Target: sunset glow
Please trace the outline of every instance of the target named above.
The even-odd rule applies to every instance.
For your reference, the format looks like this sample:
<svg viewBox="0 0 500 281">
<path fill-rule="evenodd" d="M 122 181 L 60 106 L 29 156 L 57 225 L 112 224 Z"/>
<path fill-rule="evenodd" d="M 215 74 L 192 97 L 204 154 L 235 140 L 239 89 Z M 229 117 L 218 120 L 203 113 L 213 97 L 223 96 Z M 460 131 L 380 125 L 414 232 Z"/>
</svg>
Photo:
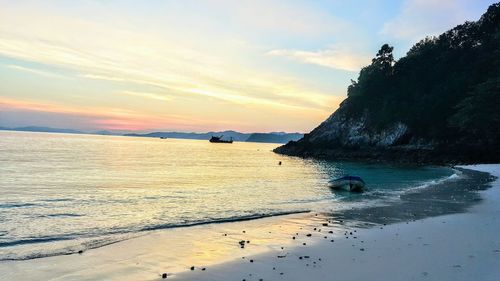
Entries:
<svg viewBox="0 0 500 281">
<path fill-rule="evenodd" d="M 334 111 L 345 97 L 346 88 L 362 66 L 367 64 L 382 43 L 389 42 L 396 46 L 396 53 L 401 55 L 423 34 L 437 34 L 467 19 L 476 19 L 491 1 L 447 1 L 409 1 L 380 3 L 376 1 L 363 1 L 363 6 L 342 1 L 246 1 L 82 1 L 78 2 L 0 1 L 0 126 L 9 127 L 34 125 L 92 130 L 144 131 L 155 130 L 202 131 L 232 129 L 242 131 L 309 131 Z M 403 18 L 405 14 L 430 14 L 444 9 L 450 11 L 430 25 L 422 24 L 421 17 Z M 420 23 L 418 30 L 411 21 L 418 18 Z M 401 28 L 412 28 L 411 32 L 402 32 Z M 362 16 L 369 11 L 371 16 Z"/>
</svg>

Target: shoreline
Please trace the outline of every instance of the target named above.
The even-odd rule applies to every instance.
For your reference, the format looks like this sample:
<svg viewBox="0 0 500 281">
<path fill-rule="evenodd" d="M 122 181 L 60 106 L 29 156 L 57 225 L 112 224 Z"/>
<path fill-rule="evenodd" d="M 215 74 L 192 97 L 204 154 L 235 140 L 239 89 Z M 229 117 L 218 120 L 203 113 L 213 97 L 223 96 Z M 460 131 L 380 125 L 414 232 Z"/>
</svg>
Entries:
<svg viewBox="0 0 500 281">
<path fill-rule="evenodd" d="M 456 229 L 470 228 L 470 224 L 476 224 L 475 229 L 483 227 L 486 234 L 492 227 L 498 231 L 500 226 L 484 226 L 485 213 L 499 213 L 500 207 L 493 206 L 500 201 L 498 178 L 491 188 L 480 193 L 484 201 L 472 206 L 468 212 L 413 220 L 383 226 L 375 222 L 368 228 L 362 228 L 358 225 L 350 225 L 342 219 L 313 213 L 288 215 L 247 221 L 204 225 L 176 229 L 162 230 L 74 255 L 48 257 L 32 260 L 0 262 L 0 272 L 4 273 L 0 280 L 93 280 L 98 279 L 143 280 L 161 280 L 161 273 L 168 273 L 168 279 L 183 280 L 302 280 L 322 280 L 334 276 L 340 280 L 374 280 L 373 272 L 379 269 L 380 277 L 387 280 L 416 279 L 437 280 L 441 279 L 466 280 L 461 278 L 469 273 L 467 260 L 458 262 L 440 273 L 423 258 L 417 260 L 426 271 L 419 272 L 411 271 L 413 256 L 422 254 L 423 250 L 440 255 L 444 248 L 435 249 L 430 242 L 420 248 L 408 246 L 418 244 L 418 237 L 413 237 L 415 233 L 424 232 L 432 241 L 442 239 L 433 231 L 441 227 L 443 233 L 450 233 L 449 241 L 467 241 L 476 237 L 471 233 L 462 234 Z M 382 269 L 391 270 L 384 263 L 391 263 L 391 258 L 402 255 L 408 258 L 409 265 L 402 264 L 400 268 L 405 268 L 409 275 L 399 275 L 390 279 Z M 466 169 L 487 170 L 500 177 L 500 165 L 465 166 Z M 500 268 L 500 263 L 481 255 L 473 255 L 484 262 Z M 500 261 L 500 245 L 492 245 L 498 252 L 490 252 Z M 484 234 L 477 242 L 482 245 L 492 239 Z M 243 240 L 245 245 L 243 250 L 238 243 Z M 479 273 L 488 273 L 488 269 L 482 269 Z M 405 247 L 406 254 L 399 252 Z M 453 256 L 443 259 L 452 261 Z M 449 226 L 456 228 L 450 232 Z M 196 266 L 192 272 L 190 266 Z M 394 239 L 401 236 L 401 241 Z M 499 270 L 491 273 L 500 274 Z M 493 280 L 486 277 L 482 280 Z"/>
<path fill-rule="evenodd" d="M 309 247 L 295 247 L 291 249 L 252 257 L 255 262 L 236 260 L 230 263 L 219 265 L 208 274 L 201 272 L 185 272 L 178 276 L 178 280 L 319 280 L 467 280 L 494 281 L 500 276 L 500 240 L 496 237 L 500 226 L 500 164 L 490 164 L 459 167 L 488 173 L 496 178 L 489 189 L 480 192 L 482 202 L 469 208 L 467 212 L 439 216 L 363 229 L 356 228 L 356 232 L 347 231 L 344 236 L 332 243 L 323 239 L 314 233 L 310 239 L 314 244 Z"/>
</svg>

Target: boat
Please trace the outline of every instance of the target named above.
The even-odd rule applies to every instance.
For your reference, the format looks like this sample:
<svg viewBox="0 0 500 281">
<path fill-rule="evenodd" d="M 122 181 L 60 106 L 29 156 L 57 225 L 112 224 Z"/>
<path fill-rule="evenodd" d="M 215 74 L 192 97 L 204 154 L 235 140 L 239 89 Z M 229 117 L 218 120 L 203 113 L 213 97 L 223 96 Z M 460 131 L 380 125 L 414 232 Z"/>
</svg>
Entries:
<svg viewBox="0 0 500 281">
<path fill-rule="evenodd" d="M 233 140 L 231 136 L 230 140 L 224 140 L 222 139 L 223 135 L 219 136 L 221 137 L 213 136 L 211 137 L 209 141 L 212 143 L 233 143 Z"/>
<path fill-rule="evenodd" d="M 167 139 L 167 137 L 160 137 L 160 139 Z"/>
<path fill-rule="evenodd" d="M 331 188 L 345 190 L 353 192 L 362 192 L 365 186 L 365 183 L 361 177 L 357 176 L 343 176 L 345 177 L 338 178 L 331 181 L 330 180 L 330 184 Z"/>
</svg>

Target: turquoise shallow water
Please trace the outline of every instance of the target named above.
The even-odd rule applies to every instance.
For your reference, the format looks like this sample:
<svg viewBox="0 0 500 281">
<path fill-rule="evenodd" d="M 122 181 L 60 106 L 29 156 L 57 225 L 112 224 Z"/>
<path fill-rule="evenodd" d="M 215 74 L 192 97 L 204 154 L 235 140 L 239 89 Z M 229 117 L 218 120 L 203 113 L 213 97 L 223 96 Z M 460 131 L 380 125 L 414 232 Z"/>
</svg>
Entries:
<svg viewBox="0 0 500 281">
<path fill-rule="evenodd" d="M 82 249 L 100 246 L 157 229 L 254 218 L 312 210 L 333 212 L 348 208 L 360 208 L 393 202 L 402 194 L 453 177 L 455 170 L 439 167 L 399 167 L 383 165 L 306 160 L 274 154 L 271 150 L 278 145 L 257 143 L 212 144 L 207 141 L 82 135 L 14 132 L 0 131 L 0 259 L 25 259 L 72 252 Z M 368 191 L 362 194 L 334 192 L 328 187 L 328 180 L 345 174 L 360 175 L 367 183 Z"/>
</svg>

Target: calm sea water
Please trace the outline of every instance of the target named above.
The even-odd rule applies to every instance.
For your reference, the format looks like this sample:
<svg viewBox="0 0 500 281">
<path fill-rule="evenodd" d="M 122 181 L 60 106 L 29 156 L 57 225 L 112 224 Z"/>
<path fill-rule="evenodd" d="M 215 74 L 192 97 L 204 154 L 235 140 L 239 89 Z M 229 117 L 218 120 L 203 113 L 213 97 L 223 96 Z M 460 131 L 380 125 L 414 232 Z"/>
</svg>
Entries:
<svg viewBox="0 0 500 281">
<path fill-rule="evenodd" d="M 221 222 L 312 210 L 316 211 L 368 206 L 397 200 L 400 194 L 452 176 L 454 171 L 448 168 L 432 167 L 417 168 L 307 160 L 274 154 L 272 150 L 277 144 L 249 143 L 213 144 L 206 141 L 61 134 L 15 132 L 0 131 L 0 260 L 13 259 L 26 259 L 73 252 L 83 249 L 96 247 L 145 233 L 150 230 L 214 222 Z M 338 193 L 328 189 L 328 180 L 346 174 L 353 174 L 364 177 L 370 191 L 361 194 Z"/>
</svg>

